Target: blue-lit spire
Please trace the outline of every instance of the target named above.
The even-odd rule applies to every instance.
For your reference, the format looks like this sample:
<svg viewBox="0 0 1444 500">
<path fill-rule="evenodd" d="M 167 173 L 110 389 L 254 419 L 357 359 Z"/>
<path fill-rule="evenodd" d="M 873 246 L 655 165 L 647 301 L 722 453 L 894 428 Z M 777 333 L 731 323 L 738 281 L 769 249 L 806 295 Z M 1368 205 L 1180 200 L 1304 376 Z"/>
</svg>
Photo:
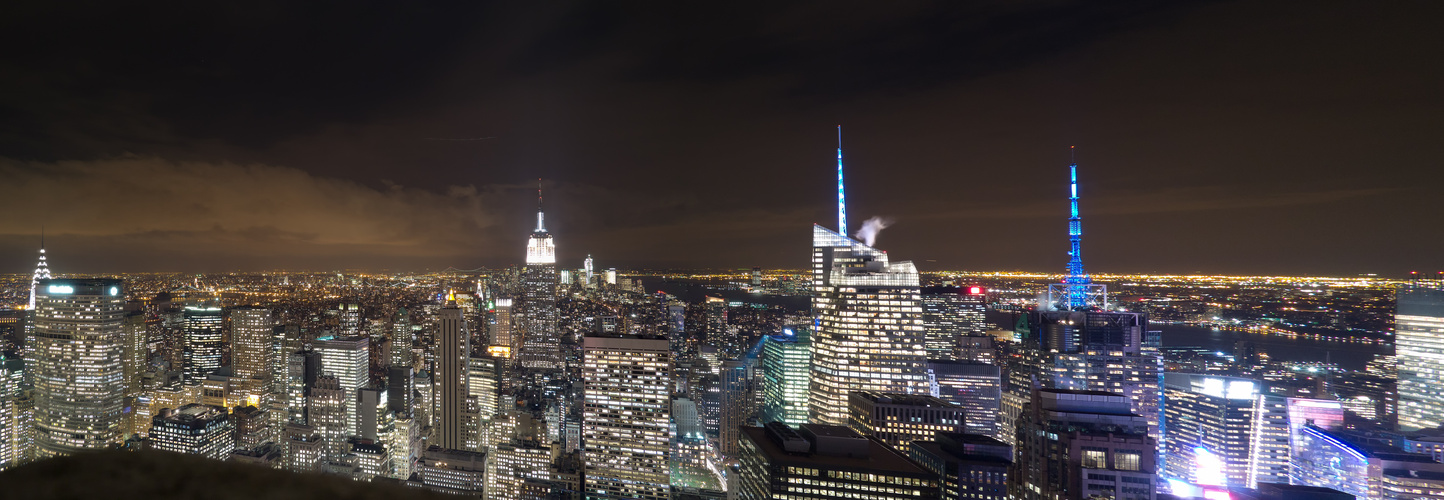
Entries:
<svg viewBox="0 0 1444 500">
<path fill-rule="evenodd" d="M 1067 287 L 1066 305 L 1068 309 L 1078 309 L 1085 306 L 1088 293 L 1088 286 L 1091 282 L 1091 278 L 1085 273 L 1081 257 L 1081 219 L 1079 211 L 1078 200 L 1077 165 L 1075 160 L 1070 162 L 1070 213 L 1069 226 L 1070 248 L 1069 252 L 1070 260 L 1067 266 L 1067 275 L 1064 281 Z M 1070 161 L 1075 148 L 1070 145 Z"/>
<path fill-rule="evenodd" d="M 841 126 L 837 125 L 838 136 L 837 163 L 838 200 L 839 234 L 847 235 L 846 205 L 844 184 L 841 139 Z"/>
</svg>

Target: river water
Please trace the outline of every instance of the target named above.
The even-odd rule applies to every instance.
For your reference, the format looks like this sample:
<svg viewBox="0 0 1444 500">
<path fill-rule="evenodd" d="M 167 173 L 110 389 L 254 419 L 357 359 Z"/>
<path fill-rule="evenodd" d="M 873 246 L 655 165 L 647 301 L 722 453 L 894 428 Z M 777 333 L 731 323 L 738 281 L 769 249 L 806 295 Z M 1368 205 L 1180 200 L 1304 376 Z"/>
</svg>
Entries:
<svg viewBox="0 0 1444 500">
<path fill-rule="evenodd" d="M 1359 370 L 1377 354 L 1393 354 L 1394 348 L 1390 346 L 1294 339 L 1241 331 L 1226 331 L 1187 325 L 1151 324 L 1149 329 L 1162 331 L 1162 343 L 1164 347 L 1197 346 L 1232 354 L 1236 342 L 1246 340 L 1254 343 L 1276 361 L 1331 361 L 1337 363 L 1344 369 Z"/>
</svg>

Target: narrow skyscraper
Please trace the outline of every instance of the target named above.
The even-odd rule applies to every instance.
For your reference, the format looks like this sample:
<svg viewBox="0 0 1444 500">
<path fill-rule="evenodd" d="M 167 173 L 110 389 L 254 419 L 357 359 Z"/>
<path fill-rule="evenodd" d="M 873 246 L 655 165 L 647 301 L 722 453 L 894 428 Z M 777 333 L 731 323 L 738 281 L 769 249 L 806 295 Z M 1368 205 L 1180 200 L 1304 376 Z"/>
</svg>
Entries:
<svg viewBox="0 0 1444 500">
<path fill-rule="evenodd" d="M 469 334 L 461 310 L 450 300 L 446 307 L 439 311 L 438 318 L 440 324 L 434 373 L 435 397 L 434 427 L 438 445 L 445 449 L 460 450 L 465 449 L 467 434 L 463 424 L 463 415 L 469 391 L 468 380 L 468 360 L 470 352 Z"/>
<path fill-rule="evenodd" d="M 233 310 L 231 314 L 232 328 L 232 363 L 234 370 L 234 378 L 244 381 L 248 395 L 261 396 L 270 383 L 275 363 L 273 357 L 276 351 L 273 347 L 274 327 L 270 309 L 253 307 L 244 307 Z"/>
<path fill-rule="evenodd" d="M 553 238 L 545 228 L 541 192 L 539 183 L 538 200 L 537 227 L 528 239 L 526 262 L 522 277 L 522 289 L 520 320 L 522 345 L 519 359 L 522 367 L 535 372 L 554 372 L 561 369 L 560 342 L 557 330 L 558 314 L 556 304 L 558 277 L 556 266 L 556 252 Z"/>
<path fill-rule="evenodd" d="M 224 339 L 222 329 L 223 321 L 221 308 L 209 306 L 189 306 L 183 310 L 184 326 L 184 342 L 183 357 L 185 378 L 186 384 L 199 385 L 208 375 L 220 369 L 224 352 Z"/>
<path fill-rule="evenodd" d="M 810 370 L 810 327 L 785 327 L 782 334 L 765 337 L 760 359 L 763 381 L 762 422 L 778 421 L 794 427 L 808 422 L 808 397 Z"/>
</svg>

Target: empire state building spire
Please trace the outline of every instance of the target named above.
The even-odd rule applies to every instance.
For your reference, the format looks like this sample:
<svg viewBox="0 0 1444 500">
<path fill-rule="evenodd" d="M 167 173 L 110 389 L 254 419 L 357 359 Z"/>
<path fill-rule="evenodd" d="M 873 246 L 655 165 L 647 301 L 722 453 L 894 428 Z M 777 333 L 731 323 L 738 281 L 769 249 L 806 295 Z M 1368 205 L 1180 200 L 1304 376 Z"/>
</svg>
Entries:
<svg viewBox="0 0 1444 500">
<path fill-rule="evenodd" d="M 535 232 L 540 233 L 546 232 L 544 225 L 543 198 L 542 193 L 542 181 L 539 177 L 538 182 L 538 202 L 537 225 Z"/>
<path fill-rule="evenodd" d="M 44 232 L 42 227 L 41 241 L 38 264 L 33 276 L 29 297 L 28 310 L 34 310 L 36 303 L 36 290 L 39 280 L 44 279 L 51 279 L 52 275 L 49 269 L 44 244 Z"/>
</svg>

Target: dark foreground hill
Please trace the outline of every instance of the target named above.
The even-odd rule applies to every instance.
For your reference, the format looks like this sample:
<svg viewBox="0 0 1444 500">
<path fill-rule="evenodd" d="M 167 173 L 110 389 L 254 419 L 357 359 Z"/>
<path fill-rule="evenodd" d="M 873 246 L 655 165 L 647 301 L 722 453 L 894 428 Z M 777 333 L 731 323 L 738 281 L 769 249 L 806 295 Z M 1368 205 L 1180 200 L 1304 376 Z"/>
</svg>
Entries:
<svg viewBox="0 0 1444 500">
<path fill-rule="evenodd" d="M 106 451 L 40 461 L 0 473 L 0 497 L 42 500 L 86 500 L 131 498 L 151 500 L 192 499 L 219 500 L 309 500 L 329 499 L 383 500 L 454 500 L 459 497 L 438 494 L 394 484 L 356 482 L 347 478 L 310 474 L 299 474 L 262 468 L 245 464 L 208 460 L 192 456 L 155 451 L 130 452 Z"/>
</svg>

